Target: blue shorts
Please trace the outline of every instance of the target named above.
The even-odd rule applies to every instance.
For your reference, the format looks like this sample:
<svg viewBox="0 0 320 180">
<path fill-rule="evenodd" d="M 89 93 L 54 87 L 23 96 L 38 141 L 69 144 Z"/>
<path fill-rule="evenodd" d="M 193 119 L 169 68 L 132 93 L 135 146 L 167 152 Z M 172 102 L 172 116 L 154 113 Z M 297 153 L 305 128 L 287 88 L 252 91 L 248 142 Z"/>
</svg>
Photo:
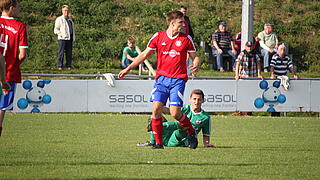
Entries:
<svg viewBox="0 0 320 180">
<path fill-rule="evenodd" d="M 13 110 L 13 104 L 14 98 L 16 87 L 16 83 L 14 82 L 7 82 L 10 84 L 11 88 L 12 89 L 8 92 L 9 93 L 5 95 L 3 94 L 1 95 L 0 106 L 0 110 Z"/>
<path fill-rule="evenodd" d="M 185 83 L 186 83 L 183 79 L 177 78 L 171 78 L 163 76 L 160 76 L 156 81 L 154 85 L 154 89 L 152 91 L 150 99 L 151 102 L 156 101 L 161 101 L 165 106 L 168 99 L 168 97 L 170 102 L 169 105 L 172 106 L 183 106 L 183 98 L 185 87 Z"/>
<path fill-rule="evenodd" d="M 130 60 L 126 58 L 122 63 L 122 68 L 125 68 L 129 66 L 133 61 Z"/>
</svg>

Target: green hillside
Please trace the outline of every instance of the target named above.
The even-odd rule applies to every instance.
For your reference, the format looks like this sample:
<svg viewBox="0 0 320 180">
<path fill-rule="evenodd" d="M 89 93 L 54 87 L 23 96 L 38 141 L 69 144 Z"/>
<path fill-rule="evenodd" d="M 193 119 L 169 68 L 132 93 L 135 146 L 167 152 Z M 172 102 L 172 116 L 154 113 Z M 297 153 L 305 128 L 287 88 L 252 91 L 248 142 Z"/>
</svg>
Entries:
<svg viewBox="0 0 320 180">
<path fill-rule="evenodd" d="M 144 49 L 148 41 L 155 32 L 163 30 L 166 28 L 164 17 L 164 13 L 179 8 L 181 4 L 189 7 L 188 14 L 192 23 L 195 35 L 194 40 L 199 48 L 200 40 L 210 42 L 211 33 L 217 28 L 216 23 L 220 20 L 225 20 L 229 23 L 228 28 L 234 34 L 240 31 L 241 27 L 241 1 L 237 0 L 185 0 L 181 1 L 157 0 L 69 0 L 62 1 L 58 0 L 49 1 L 45 0 L 25 0 L 21 2 L 22 11 L 20 20 L 28 24 L 28 29 L 30 49 L 27 60 L 22 67 L 25 72 L 40 71 L 44 69 L 55 69 L 58 44 L 56 35 L 53 34 L 54 21 L 56 17 L 61 15 L 61 5 L 66 4 L 71 5 L 72 14 L 76 28 L 76 41 L 74 45 L 74 55 L 73 64 L 76 69 L 87 69 L 89 68 L 103 70 L 118 68 L 122 49 L 125 46 L 127 37 L 131 35 L 135 36 L 137 40 L 137 45 Z M 299 71 L 309 71 L 314 72 L 318 70 L 320 66 L 318 58 L 320 54 L 320 2 L 316 0 L 259 0 L 255 1 L 254 31 L 254 35 L 263 30 L 263 24 L 267 21 L 275 24 L 275 31 L 277 32 L 281 42 L 289 43 L 290 48 L 290 52 L 293 56 Z M 207 59 L 202 49 L 199 53 L 204 63 L 201 68 L 207 68 Z"/>
</svg>

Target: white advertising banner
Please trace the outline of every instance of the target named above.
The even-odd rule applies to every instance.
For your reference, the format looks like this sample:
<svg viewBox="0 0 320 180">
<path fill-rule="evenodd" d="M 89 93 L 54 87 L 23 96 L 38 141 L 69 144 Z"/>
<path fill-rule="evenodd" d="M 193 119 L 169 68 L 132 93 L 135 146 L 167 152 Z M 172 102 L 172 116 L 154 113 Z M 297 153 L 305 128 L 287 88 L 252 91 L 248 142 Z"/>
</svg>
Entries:
<svg viewBox="0 0 320 180">
<path fill-rule="evenodd" d="M 88 100 L 89 112 L 151 112 L 152 104 L 149 102 L 150 94 L 153 88 L 153 81 L 149 80 L 121 80 L 115 81 L 115 87 L 111 87 L 107 85 L 105 81 L 98 80 L 94 81 L 93 80 L 88 82 L 88 88 L 89 86 L 88 95 Z"/>
<path fill-rule="evenodd" d="M 310 111 L 310 80 L 294 80 L 290 81 L 290 87 L 286 90 L 280 85 L 280 81 L 276 80 L 260 81 L 262 80 L 238 80 L 237 95 L 238 95 L 237 102 L 237 109 L 240 111 L 259 111 L 264 112 L 268 111 L 272 112 L 273 110 L 279 112 L 303 112 Z"/>
<path fill-rule="evenodd" d="M 14 101 L 14 112 L 88 112 L 88 80 L 60 80 L 48 81 L 44 82 L 41 80 L 31 80 L 33 81 L 25 80 L 22 84 L 18 84 Z"/>
<path fill-rule="evenodd" d="M 26 80 L 17 86 L 16 94 L 14 104 L 14 112 L 151 112 L 152 105 L 149 101 L 154 82 L 153 80 L 115 80 L 114 87 L 110 87 L 105 80 L 31 80 L 33 81 Z M 286 92 L 277 80 L 270 80 L 266 81 L 256 80 L 189 80 L 187 83 L 183 101 L 188 104 L 190 94 L 193 89 L 202 89 L 205 94 L 205 101 L 203 108 L 209 112 L 216 112 L 255 111 L 264 112 L 268 111 L 289 112 L 307 112 L 311 111 L 320 112 L 320 98 L 318 94 L 320 91 L 320 82 L 307 80 L 290 81 L 290 87 Z"/>
<path fill-rule="evenodd" d="M 205 95 L 205 102 L 203 105 L 203 109 L 204 109 L 209 112 L 232 112 L 236 111 L 237 104 L 236 99 L 237 99 L 236 92 L 236 86 L 237 84 L 235 80 L 191 80 L 187 82 L 187 84 L 185 94 L 184 102 L 189 104 L 189 99 L 191 91 L 195 89 L 202 89 Z"/>
<path fill-rule="evenodd" d="M 106 86 L 106 83 L 101 83 L 101 81 L 89 81 L 88 84 L 89 88 L 88 93 L 88 102 L 89 112 L 151 112 L 152 105 L 149 101 L 153 87 L 154 81 L 144 80 L 134 81 L 128 80 L 115 81 L 115 87 L 113 88 Z M 190 92 L 194 89 L 199 88 L 203 90 L 206 95 L 205 100 L 204 109 L 212 111 L 217 111 L 232 112 L 236 110 L 235 82 L 231 81 L 212 81 L 214 80 L 203 81 L 197 80 L 199 81 L 189 81 L 186 86 L 184 97 L 184 102 L 188 104 Z M 222 88 L 212 88 L 211 85 L 213 86 L 224 87 Z"/>
<path fill-rule="evenodd" d="M 320 112 L 320 81 L 311 81 L 311 91 L 310 95 L 311 103 L 311 111 L 314 112 Z"/>
</svg>

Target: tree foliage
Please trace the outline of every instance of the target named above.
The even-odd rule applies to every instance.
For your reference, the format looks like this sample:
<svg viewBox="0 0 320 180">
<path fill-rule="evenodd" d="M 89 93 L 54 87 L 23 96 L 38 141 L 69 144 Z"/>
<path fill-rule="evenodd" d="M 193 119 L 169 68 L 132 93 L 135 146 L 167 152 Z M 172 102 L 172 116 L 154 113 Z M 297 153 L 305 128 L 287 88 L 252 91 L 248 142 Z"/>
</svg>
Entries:
<svg viewBox="0 0 320 180">
<path fill-rule="evenodd" d="M 224 20 L 228 22 L 228 28 L 234 34 L 241 30 L 241 1 L 237 0 L 224 0 L 172 1 L 166 0 L 162 1 L 158 0 L 94 0 L 90 1 L 86 0 L 54 0 L 50 1 L 44 0 L 26 0 L 21 2 L 22 12 L 19 19 L 27 24 L 30 47 L 28 54 L 28 60 L 23 67 L 25 69 L 40 69 L 49 67 L 54 68 L 56 65 L 57 47 L 58 49 L 57 38 L 53 33 L 54 22 L 55 18 L 61 15 L 61 8 L 63 4 L 67 4 L 71 6 L 72 14 L 75 24 L 76 36 L 76 41 L 74 44 L 73 65 L 77 68 L 112 68 L 119 67 L 119 60 L 128 36 L 134 35 L 137 40 L 137 45 L 144 49 L 148 41 L 155 32 L 164 30 L 166 25 L 164 14 L 170 10 L 179 9 L 180 5 L 185 5 L 189 7 L 188 11 L 193 27 L 195 35 L 194 41 L 199 49 L 200 40 L 210 43 L 212 33 L 217 27 L 217 21 Z M 288 0 L 283 1 L 277 0 L 260 0 L 255 2 L 254 32 L 254 36 L 263 29 L 263 24 L 267 21 L 275 24 L 275 30 L 281 41 L 289 44 L 290 52 L 293 56 L 299 70 L 305 70 L 316 71 L 320 66 L 318 58 L 320 49 L 320 35 L 319 31 L 320 27 L 320 2 L 316 1 Z M 203 67 L 207 67 L 205 53 L 201 52 L 199 53 L 204 63 Z"/>
</svg>

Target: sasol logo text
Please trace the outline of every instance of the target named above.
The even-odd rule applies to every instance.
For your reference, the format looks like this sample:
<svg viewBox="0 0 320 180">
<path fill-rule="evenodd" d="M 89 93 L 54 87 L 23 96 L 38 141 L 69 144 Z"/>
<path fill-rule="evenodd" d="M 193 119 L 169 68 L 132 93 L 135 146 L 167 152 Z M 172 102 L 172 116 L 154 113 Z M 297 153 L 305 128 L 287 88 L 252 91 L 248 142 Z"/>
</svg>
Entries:
<svg viewBox="0 0 320 180">
<path fill-rule="evenodd" d="M 147 97 L 144 96 L 146 95 L 134 95 L 131 94 L 127 95 L 109 95 L 108 98 L 109 103 L 145 103 L 149 102 Z"/>
<path fill-rule="evenodd" d="M 237 101 L 236 100 L 234 96 L 235 95 L 229 94 L 218 94 L 214 95 L 212 94 L 208 94 L 210 95 L 206 95 L 205 98 L 205 102 L 209 102 L 220 103 L 218 102 L 225 103 L 230 103 L 228 102 L 232 103 Z"/>
</svg>

